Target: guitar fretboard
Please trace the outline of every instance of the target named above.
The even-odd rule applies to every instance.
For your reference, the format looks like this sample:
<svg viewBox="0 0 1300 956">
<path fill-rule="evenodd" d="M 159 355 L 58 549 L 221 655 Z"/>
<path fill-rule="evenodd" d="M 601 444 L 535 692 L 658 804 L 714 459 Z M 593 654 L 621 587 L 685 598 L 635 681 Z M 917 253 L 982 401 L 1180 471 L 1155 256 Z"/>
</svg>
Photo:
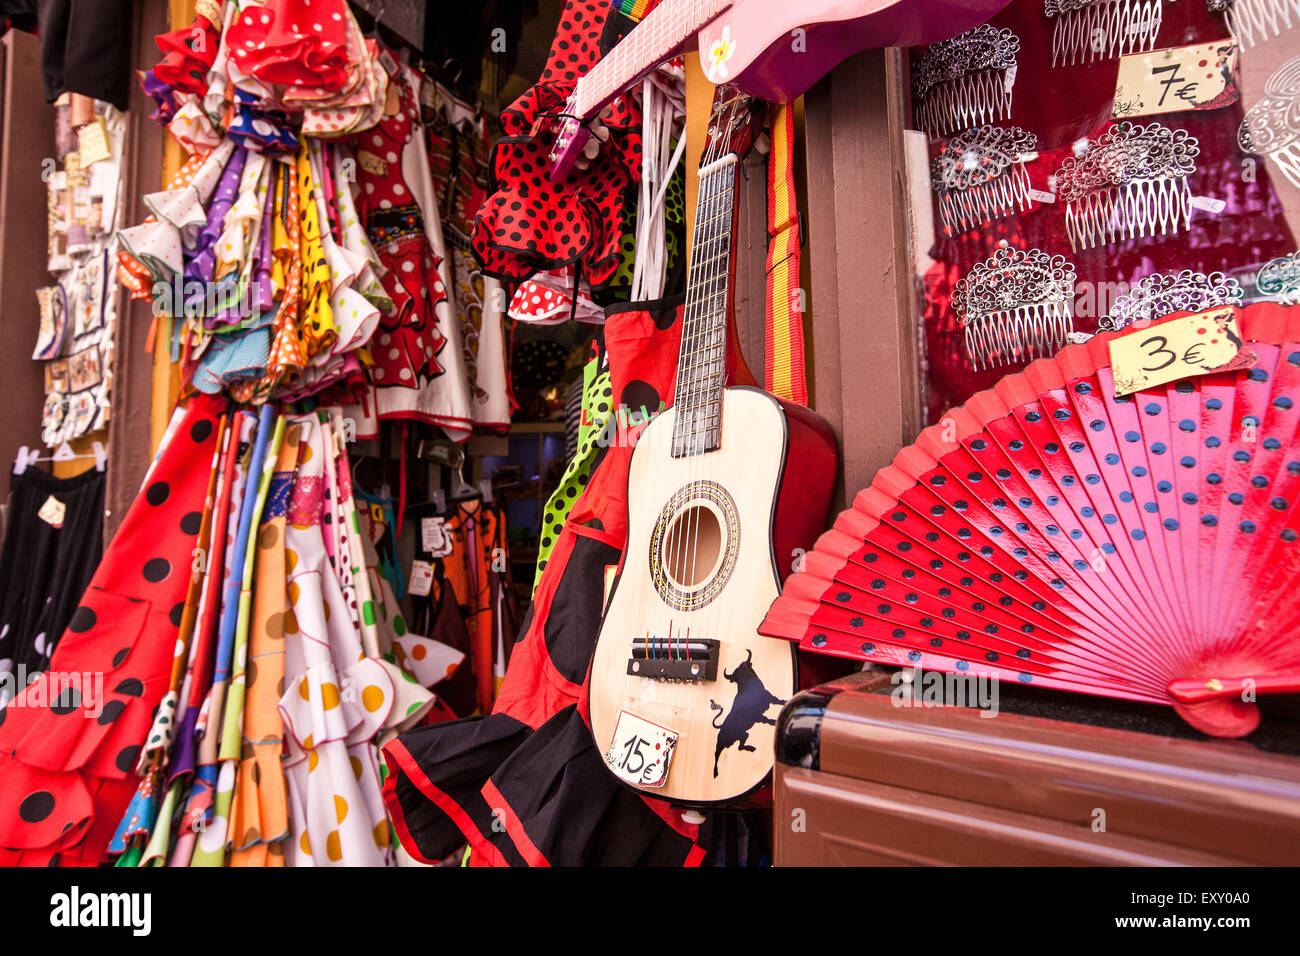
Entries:
<svg viewBox="0 0 1300 956">
<path fill-rule="evenodd" d="M 576 84 L 573 95 L 574 114 L 585 121 L 590 119 L 616 96 L 677 52 L 681 46 L 701 29 L 732 6 L 733 0 L 663 0 Z"/>
<path fill-rule="evenodd" d="M 671 455 L 675 457 L 689 457 L 716 449 L 719 445 L 726 353 L 727 310 L 729 286 L 736 157 L 733 153 L 701 170 L 695 225 L 688 274 L 687 291 L 675 395 L 675 420 Z"/>
</svg>

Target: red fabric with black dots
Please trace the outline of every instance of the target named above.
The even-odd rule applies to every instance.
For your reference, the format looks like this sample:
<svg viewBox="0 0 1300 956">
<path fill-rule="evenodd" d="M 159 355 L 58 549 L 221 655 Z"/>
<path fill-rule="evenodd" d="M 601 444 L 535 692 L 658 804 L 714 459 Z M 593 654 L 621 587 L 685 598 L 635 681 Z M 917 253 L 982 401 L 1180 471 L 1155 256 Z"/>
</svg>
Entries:
<svg viewBox="0 0 1300 956">
<path fill-rule="evenodd" d="M 162 60 L 152 68 L 155 77 L 176 91 L 202 96 L 207 92 L 208 73 L 214 62 L 220 43 L 219 25 L 215 26 L 206 18 L 199 14 L 188 27 L 157 35 L 154 41 L 164 55 Z"/>
<path fill-rule="evenodd" d="M 498 186 L 479 210 L 472 239 L 473 252 L 487 274 L 512 282 L 524 280 L 536 272 L 575 264 L 594 290 L 608 284 L 617 271 L 624 208 L 635 202 L 641 166 L 641 111 L 626 94 L 614 100 L 610 117 L 603 121 L 611 135 L 587 170 L 573 169 L 561 182 L 550 181 L 548 157 L 556 132 L 548 118 L 561 114 L 577 80 L 601 59 L 600 40 L 609 5 L 595 0 L 568 0 L 540 82 L 522 95 L 500 115 L 504 137 L 496 145 L 491 168 Z"/>
<path fill-rule="evenodd" d="M 370 350 L 375 364 L 371 374 L 376 387 L 416 388 L 444 371 L 434 359 L 447 342 L 437 330 L 436 306 L 448 297 L 439 273 L 439 261 L 427 237 L 420 208 L 402 174 L 401 157 L 413 134 L 418 105 L 403 73 L 391 78 L 399 93 L 399 110 L 350 140 L 356 152 L 356 205 L 368 236 L 387 271 L 380 280 L 395 309 L 382 316 Z"/>
<path fill-rule="evenodd" d="M 204 509 L 209 469 L 225 400 L 205 396 L 192 401 L 107 549 L 76 612 L 44 672 L 0 713 L 0 864 L 99 863 L 136 786 L 135 763 L 156 706 L 166 691 L 197 536 L 182 529 L 184 515 Z"/>
<path fill-rule="evenodd" d="M 344 0 L 269 0 L 265 4 L 246 8 L 229 27 L 226 38 L 232 57 L 240 70 L 266 83 L 305 86 L 324 93 L 338 92 L 348 81 L 346 38 L 348 12 Z"/>
</svg>

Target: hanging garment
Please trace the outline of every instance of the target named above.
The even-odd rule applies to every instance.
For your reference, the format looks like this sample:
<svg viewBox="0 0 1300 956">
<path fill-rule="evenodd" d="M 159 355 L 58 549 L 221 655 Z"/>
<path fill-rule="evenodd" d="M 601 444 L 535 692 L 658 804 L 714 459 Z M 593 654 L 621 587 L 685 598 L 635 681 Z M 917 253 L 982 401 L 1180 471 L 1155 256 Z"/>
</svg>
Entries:
<svg viewBox="0 0 1300 956">
<path fill-rule="evenodd" d="M 448 580 L 443 560 L 422 550 L 421 558 L 430 562 L 433 567 L 434 575 L 428 596 L 412 595 L 413 609 L 413 635 L 425 635 L 427 639 L 450 648 L 461 656 L 461 662 L 436 685 L 438 695 L 457 716 L 466 717 L 474 713 L 477 706 L 477 686 L 470 661 L 471 641 L 456 591 Z M 403 660 L 399 656 L 399 662 L 410 668 Z"/>
<path fill-rule="evenodd" d="M 247 691 L 242 732 L 244 747 L 235 787 L 230 831 L 233 842 L 231 866 L 284 866 L 284 840 L 289 834 L 288 805 L 285 777 L 281 763 L 283 728 L 277 706 L 284 674 L 284 651 L 286 603 L 285 585 L 286 575 L 285 532 L 293 475 L 299 452 L 299 426 L 287 427 L 277 458 L 257 538 L 256 581 L 247 668 Z"/>
<path fill-rule="evenodd" d="M 284 723 L 292 837 L 286 847 L 286 862 L 291 866 L 387 865 L 390 841 L 373 738 L 381 731 L 394 705 L 396 688 L 387 670 L 364 653 L 326 544 L 329 532 L 322 519 L 333 507 L 326 502 L 327 469 L 333 467 L 326 426 L 309 414 L 291 420 L 300 427 L 299 455 L 285 535 L 288 609 L 285 616 L 285 681 L 279 708 Z"/>
<path fill-rule="evenodd" d="M 0 708 L 25 685 L 26 679 L 45 669 L 61 635 L 72 618 L 102 554 L 102 531 L 105 473 L 93 469 L 70 479 L 61 479 L 32 467 L 11 476 L 11 490 L 3 547 L 0 551 L 0 675 L 9 675 L 0 686 Z"/>
<path fill-rule="evenodd" d="M 420 859 L 433 863 L 467 840 L 477 857 L 491 864 L 699 864 L 704 853 L 697 843 L 698 827 L 686 825 L 663 804 L 623 790 L 602 766 L 579 705 L 598 631 L 607 569 L 617 563 L 626 535 L 626 479 L 636 427 L 623 429 L 610 444 L 559 535 L 512 654 L 506 678 L 491 715 L 414 729 L 387 745 L 384 756 L 392 772 L 385 783 L 385 799 L 404 846 Z M 681 298 L 612 313 L 606 326 L 614 395 L 619 404 L 658 406 L 659 395 L 670 396 L 680 341 Z"/>
<path fill-rule="evenodd" d="M 91 98 L 107 101 L 120 110 L 127 111 L 130 91 L 133 6 L 128 0 L 40 0 L 37 32 L 40 38 L 41 71 L 47 102 L 53 102 L 64 92 L 78 93 Z"/>
<path fill-rule="evenodd" d="M 621 240 L 628 209 L 633 208 L 641 170 L 641 112 L 632 96 L 617 97 L 602 120 L 611 135 L 586 170 L 573 169 L 561 180 L 553 183 L 547 174 L 554 135 L 550 118 L 559 115 L 579 76 L 589 71 L 601 57 L 600 38 L 610 6 L 591 0 L 568 0 L 540 80 L 501 113 L 502 136 L 492 156 L 493 180 L 499 185 L 479 210 L 472 239 L 473 253 L 486 274 L 511 282 L 523 281 L 535 272 L 572 265 L 595 291 L 612 281 L 623 260 Z"/>
<path fill-rule="evenodd" d="M 453 441 L 465 441 L 471 433 L 474 421 L 474 408 L 470 396 L 471 380 L 468 372 L 461 325 L 453 302 L 447 293 L 437 297 L 434 310 L 438 335 L 447 342 L 437 359 L 444 373 L 424 381 L 415 389 L 374 389 L 374 416 L 389 419 L 412 419 L 441 427 Z M 452 274 L 444 237 L 444 231 L 430 168 L 430 155 L 426 149 L 423 126 L 416 126 L 415 133 L 401 153 L 401 175 L 419 211 L 425 234 L 438 266 L 438 280 L 444 293 L 452 287 Z M 403 76 L 410 89 L 419 89 L 420 76 L 404 67 Z M 369 435 L 376 430 L 373 425 L 360 433 Z"/>
<path fill-rule="evenodd" d="M 504 431 L 516 406 L 511 393 L 508 366 L 509 343 L 504 324 L 506 295 L 498 279 L 483 273 L 471 254 L 469 243 L 475 220 L 486 196 L 489 173 L 484 118 L 481 111 L 461 101 L 440 86 L 435 89 L 438 108 L 429 130 L 428 157 L 446 251 L 440 254 L 450 259 L 448 285 L 461 348 L 474 425 L 481 430 Z"/>
<path fill-rule="evenodd" d="M 398 91 L 399 110 L 352 140 L 356 153 L 357 204 L 369 238 L 387 271 L 383 277 L 384 288 L 395 308 L 381 318 L 371 351 L 375 364 L 371 374 L 377 388 L 416 388 L 423 378 L 439 375 L 442 370 L 434 358 L 446 343 L 438 332 L 435 305 L 446 293 L 426 234 L 419 206 L 402 174 L 401 155 L 417 129 L 418 115 L 414 95 L 400 73 L 392 79 Z"/>
<path fill-rule="evenodd" d="M 202 508 L 209 474 L 193 464 L 210 460 L 217 431 L 217 416 L 225 403 L 199 397 L 177 412 L 158 456 L 95 573 L 45 672 L 23 691 L 21 705 L 0 710 L 0 780 L 0 864 L 99 864 L 135 788 L 134 767 L 156 706 L 167 688 L 176 635 L 183 611 L 197 530 L 185 517 Z M 90 686 L 77 686 L 72 675 L 92 675 Z"/>
</svg>

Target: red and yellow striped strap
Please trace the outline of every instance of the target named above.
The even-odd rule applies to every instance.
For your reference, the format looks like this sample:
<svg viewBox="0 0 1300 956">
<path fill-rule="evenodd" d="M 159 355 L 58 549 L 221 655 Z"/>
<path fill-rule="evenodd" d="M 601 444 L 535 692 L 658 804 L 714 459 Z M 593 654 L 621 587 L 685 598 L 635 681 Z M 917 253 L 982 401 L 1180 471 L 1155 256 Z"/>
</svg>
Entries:
<svg viewBox="0 0 1300 956">
<path fill-rule="evenodd" d="M 794 179 L 794 110 L 792 104 L 776 104 L 772 107 L 771 140 L 768 168 L 768 225 L 769 243 L 766 267 L 767 288 L 765 388 L 775 396 L 806 406 L 808 402 L 806 383 L 803 326 L 803 294 L 799 286 L 800 266 L 800 229 Z"/>
</svg>

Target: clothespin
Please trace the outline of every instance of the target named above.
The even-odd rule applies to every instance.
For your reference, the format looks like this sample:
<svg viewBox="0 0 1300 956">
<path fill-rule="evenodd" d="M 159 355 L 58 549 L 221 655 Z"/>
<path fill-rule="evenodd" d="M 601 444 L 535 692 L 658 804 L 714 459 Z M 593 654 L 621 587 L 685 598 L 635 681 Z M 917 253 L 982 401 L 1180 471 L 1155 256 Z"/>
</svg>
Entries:
<svg viewBox="0 0 1300 956">
<path fill-rule="evenodd" d="M 13 469 L 13 474 L 18 475 L 23 474 L 28 466 L 35 463 L 39 460 L 39 449 L 29 449 L 28 446 L 21 446 L 16 457 Z"/>
<path fill-rule="evenodd" d="M 71 447 L 70 443 L 66 441 L 57 447 L 51 457 L 50 461 L 66 461 L 78 459 L 78 457 Z"/>
<path fill-rule="evenodd" d="M 482 496 L 482 500 L 485 504 L 492 503 L 493 499 L 493 491 L 491 479 L 487 478 L 481 478 L 477 483 Z"/>
<path fill-rule="evenodd" d="M 101 472 L 105 471 L 107 460 L 107 451 L 101 442 L 95 441 L 92 445 L 92 450 L 96 464 L 95 466 L 97 471 Z"/>
</svg>

